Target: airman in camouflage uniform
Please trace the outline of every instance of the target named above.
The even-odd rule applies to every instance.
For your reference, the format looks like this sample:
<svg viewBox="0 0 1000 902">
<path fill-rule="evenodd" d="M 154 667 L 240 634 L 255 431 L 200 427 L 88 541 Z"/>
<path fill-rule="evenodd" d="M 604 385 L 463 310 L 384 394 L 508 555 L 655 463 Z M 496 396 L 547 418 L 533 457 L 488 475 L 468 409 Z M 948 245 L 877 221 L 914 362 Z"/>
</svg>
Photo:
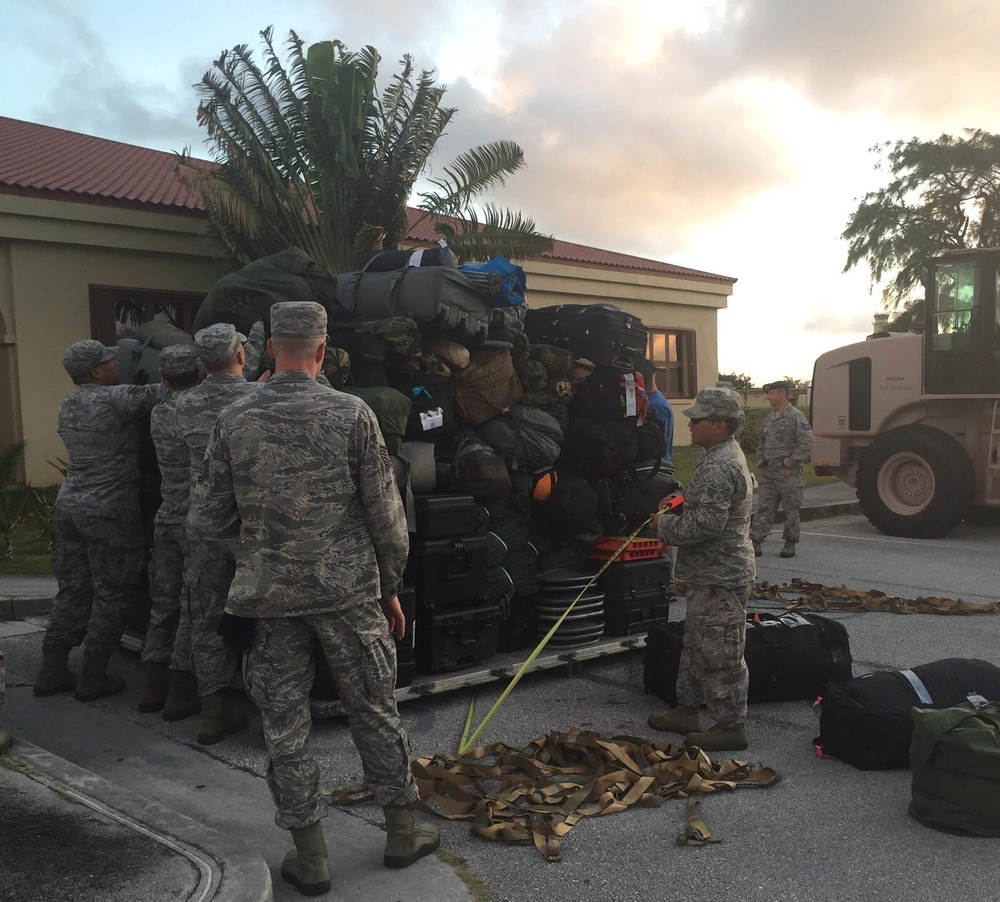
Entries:
<svg viewBox="0 0 1000 902">
<path fill-rule="evenodd" d="M 261 711 L 268 758 L 268 784 L 277 807 L 276 824 L 291 831 L 296 847 L 282 865 L 282 877 L 309 895 L 330 887 L 328 858 L 320 822 L 327 810 L 319 789 L 319 769 L 305 748 L 311 726 L 309 696 L 315 675 L 315 649 L 318 639 L 344 704 L 370 789 L 385 811 L 388 836 L 384 858 L 386 866 L 406 866 L 437 847 L 437 831 L 414 825 L 409 806 L 419 797 L 410 769 L 410 745 L 393 697 L 397 662 L 390 629 L 401 637 L 405 624 L 397 596 L 408 551 L 406 522 L 389 459 L 374 413 L 361 400 L 316 383 L 325 353 L 326 313 L 319 304 L 296 302 L 272 306 L 270 350 L 276 361 L 276 374 L 255 393 L 231 405 L 219 416 L 195 490 L 194 508 L 202 531 L 223 534 L 238 542 L 237 572 L 229 591 L 226 617 L 252 618 L 257 624 L 245 667 L 248 692 Z"/>
<path fill-rule="evenodd" d="M 125 616 L 133 597 L 142 566 L 144 553 L 140 521 L 138 439 L 138 418 L 166 396 L 163 386 L 119 385 L 116 350 L 91 339 L 72 344 L 63 355 L 63 366 L 76 385 L 59 407 L 58 431 L 68 451 L 69 463 L 53 512 L 53 567 L 59 586 L 43 643 L 43 663 L 35 682 L 34 694 L 44 696 L 75 688 L 78 700 L 89 701 L 124 690 L 124 680 L 107 674 L 107 664 L 123 633 Z M 79 682 L 66 665 L 71 648 L 84 643 L 84 660 Z"/>
<path fill-rule="evenodd" d="M 157 511 L 154 527 L 154 548 L 149 570 L 149 587 L 152 604 L 141 660 L 146 666 L 145 682 L 140 691 L 138 705 L 140 711 L 151 712 L 162 709 L 171 693 L 176 703 L 183 690 L 181 684 L 192 680 L 190 657 L 190 617 L 184 593 L 184 568 L 188 511 L 191 491 L 190 451 L 177 423 L 175 405 L 181 394 L 197 385 L 202 372 L 197 350 L 193 344 L 178 344 L 163 349 L 159 356 L 160 372 L 171 395 L 153 409 L 150 419 L 150 429 L 161 477 L 161 504 Z M 171 679 L 169 664 L 175 648 L 177 653 L 176 674 L 187 673 L 187 678 L 176 675 Z M 173 703 L 165 715 L 165 719 L 177 719 Z M 172 680 L 175 684 L 173 693 L 168 692 Z"/>
<path fill-rule="evenodd" d="M 700 390 L 694 407 L 682 411 L 689 419 L 693 443 L 702 447 L 678 516 L 661 515 L 657 520 L 657 532 L 661 541 L 678 547 L 677 576 L 687 583 L 685 632 L 677 683 L 678 708 L 649 716 L 650 727 L 687 734 L 687 743 L 708 750 L 730 750 L 747 748 L 745 725 L 748 673 L 744 659 L 746 606 L 755 576 L 754 558 L 749 536 L 752 493 L 751 481 L 745 458 L 733 435 L 739 422 L 740 398 L 731 388 L 717 387 Z M 701 728 L 699 708 L 704 704 L 714 725 L 705 731 Z"/>
<path fill-rule="evenodd" d="M 191 630 L 191 659 L 201 701 L 201 716 L 197 738 L 199 744 L 213 744 L 245 725 L 245 714 L 238 702 L 226 693 L 236 668 L 235 654 L 224 645 L 217 632 L 235 567 L 236 539 L 200 529 L 195 510 L 196 501 L 193 495 L 187 525 L 187 551 L 185 579 Z M 248 383 L 242 374 L 245 366 L 244 336 L 232 325 L 222 323 L 205 327 L 194 336 L 201 364 L 208 374 L 201 383 L 178 399 L 175 409 L 177 424 L 186 442 L 190 456 L 190 471 L 193 479 L 201 471 L 205 457 L 205 449 L 219 413 L 230 404 L 257 389 L 257 383 Z M 173 661 L 175 669 L 184 669 L 178 654 Z"/>
<path fill-rule="evenodd" d="M 787 381 L 778 381 L 764 386 L 772 411 L 763 422 L 755 459 L 761 473 L 757 511 L 753 519 L 751 534 L 755 554 L 759 557 L 762 552 L 761 544 L 771 528 L 780 503 L 784 513 L 783 536 L 785 543 L 780 556 L 786 558 L 793 557 L 800 537 L 800 511 L 804 485 L 804 464 L 808 460 L 814 437 L 806 417 L 789 402 Z"/>
</svg>

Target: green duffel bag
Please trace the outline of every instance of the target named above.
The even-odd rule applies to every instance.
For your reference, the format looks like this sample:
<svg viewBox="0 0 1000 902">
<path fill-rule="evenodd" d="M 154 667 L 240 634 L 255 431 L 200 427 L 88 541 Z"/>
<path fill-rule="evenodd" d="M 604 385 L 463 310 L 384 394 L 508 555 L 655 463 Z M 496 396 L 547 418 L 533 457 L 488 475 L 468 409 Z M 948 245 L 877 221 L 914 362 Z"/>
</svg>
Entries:
<svg viewBox="0 0 1000 902">
<path fill-rule="evenodd" d="M 371 387 L 345 387 L 340 390 L 362 399 L 375 413 L 385 444 L 390 455 L 395 456 L 399 453 L 406 430 L 411 403 L 406 396 L 392 388 L 380 386 Z"/>
<path fill-rule="evenodd" d="M 912 793 L 909 814 L 929 827 L 953 834 L 995 837 L 1000 836 L 1000 706 L 982 701 L 978 707 L 971 703 L 943 709 L 913 708 L 914 731 L 910 752 L 912 772 Z"/>
</svg>

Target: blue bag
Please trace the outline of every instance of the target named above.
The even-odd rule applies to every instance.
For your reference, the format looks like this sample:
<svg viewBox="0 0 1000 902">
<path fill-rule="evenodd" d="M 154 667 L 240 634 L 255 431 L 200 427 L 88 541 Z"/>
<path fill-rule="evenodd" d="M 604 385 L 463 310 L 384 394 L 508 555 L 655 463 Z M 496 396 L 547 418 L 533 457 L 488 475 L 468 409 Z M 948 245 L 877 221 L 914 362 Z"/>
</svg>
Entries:
<svg viewBox="0 0 1000 902">
<path fill-rule="evenodd" d="M 500 290 L 489 295 L 490 306 L 494 308 L 520 305 L 525 302 L 526 278 L 524 271 L 521 267 L 511 263 L 502 256 L 496 256 L 486 264 L 466 264 L 457 268 L 466 273 L 495 273 L 501 276 L 501 286 Z"/>
</svg>

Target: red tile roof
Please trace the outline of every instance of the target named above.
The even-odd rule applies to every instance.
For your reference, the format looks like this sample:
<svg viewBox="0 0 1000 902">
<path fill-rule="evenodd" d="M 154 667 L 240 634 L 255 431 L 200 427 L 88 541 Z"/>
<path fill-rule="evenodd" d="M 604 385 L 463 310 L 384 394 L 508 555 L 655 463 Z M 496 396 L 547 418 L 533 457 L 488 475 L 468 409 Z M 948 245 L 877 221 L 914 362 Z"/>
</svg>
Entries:
<svg viewBox="0 0 1000 902">
<path fill-rule="evenodd" d="M 0 116 L 0 192 L 130 207 L 156 207 L 159 212 L 201 215 L 205 210 L 200 196 L 183 185 L 176 176 L 176 158 L 173 154 Z M 556 240 L 552 251 L 541 258 L 612 269 L 629 269 L 709 281 L 732 283 L 737 279 L 653 260 L 563 241 Z M 420 242 L 437 240 L 432 221 L 425 220 L 412 228 L 408 238 Z M 413 225 L 420 214 L 411 208 L 410 221 Z"/>
</svg>

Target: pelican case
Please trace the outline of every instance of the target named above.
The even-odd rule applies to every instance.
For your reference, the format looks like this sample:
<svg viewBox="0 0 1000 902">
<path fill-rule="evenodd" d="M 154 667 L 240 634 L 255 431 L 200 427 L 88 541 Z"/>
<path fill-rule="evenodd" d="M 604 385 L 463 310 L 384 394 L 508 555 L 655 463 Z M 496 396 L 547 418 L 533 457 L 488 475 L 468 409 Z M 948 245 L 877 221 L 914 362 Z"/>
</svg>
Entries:
<svg viewBox="0 0 1000 902">
<path fill-rule="evenodd" d="M 640 318 L 610 304 L 563 304 L 527 310 L 525 318 L 525 331 L 532 344 L 546 344 L 570 350 L 575 357 L 588 359 L 599 366 L 608 366 L 623 370 L 635 371 L 639 362 L 645 357 L 648 343 L 648 333 Z"/>
<path fill-rule="evenodd" d="M 424 541 L 473 535 L 477 528 L 477 514 L 481 510 L 471 495 L 452 495 L 415 496 L 414 501 L 416 517 L 416 535 Z"/>
<path fill-rule="evenodd" d="M 667 622 L 673 596 L 661 590 L 655 590 L 647 594 L 613 598 L 606 595 L 604 602 L 604 634 L 608 636 L 628 636 L 650 630 L 654 625 Z"/>
<path fill-rule="evenodd" d="M 852 663 L 847 632 L 841 623 L 815 614 L 790 613 L 779 616 L 762 613 L 747 614 L 745 659 L 749 673 L 748 703 L 802 699 L 813 700 L 831 683 L 839 683 L 852 679 Z M 647 637 L 644 658 L 644 688 L 671 704 L 677 704 L 676 686 L 685 623 L 681 622 L 653 625 Z"/>
<path fill-rule="evenodd" d="M 412 544 L 408 564 L 408 581 L 416 586 L 418 598 L 423 606 L 430 610 L 453 608 L 469 603 L 476 598 L 483 585 L 486 571 L 488 539 L 484 536 L 467 536 L 460 538 L 448 538 L 432 540 L 419 539 Z"/>
<path fill-rule="evenodd" d="M 671 560 L 666 556 L 643 560 L 617 560 L 608 566 L 599 579 L 601 590 L 605 593 L 606 607 L 609 599 L 624 602 L 659 594 L 665 596 L 672 595 L 673 578 Z M 598 569 L 604 562 L 591 560 L 590 564 L 593 569 Z"/>
<path fill-rule="evenodd" d="M 417 634 L 416 659 L 418 672 L 433 673 L 461 669 L 493 657 L 496 653 L 500 622 L 500 611 L 498 605 L 485 605 L 445 611 L 422 610 L 420 628 Z"/>
<path fill-rule="evenodd" d="M 399 592 L 398 597 L 404 614 L 406 625 L 404 638 L 395 640 L 397 667 L 396 689 L 409 686 L 413 679 L 415 670 L 414 622 L 416 615 L 416 602 L 413 588 L 404 586 Z M 340 697 L 324 654 L 317 639 L 315 643 L 316 666 L 314 683 L 310 695 L 312 699 L 323 701 L 335 701 Z"/>
</svg>

